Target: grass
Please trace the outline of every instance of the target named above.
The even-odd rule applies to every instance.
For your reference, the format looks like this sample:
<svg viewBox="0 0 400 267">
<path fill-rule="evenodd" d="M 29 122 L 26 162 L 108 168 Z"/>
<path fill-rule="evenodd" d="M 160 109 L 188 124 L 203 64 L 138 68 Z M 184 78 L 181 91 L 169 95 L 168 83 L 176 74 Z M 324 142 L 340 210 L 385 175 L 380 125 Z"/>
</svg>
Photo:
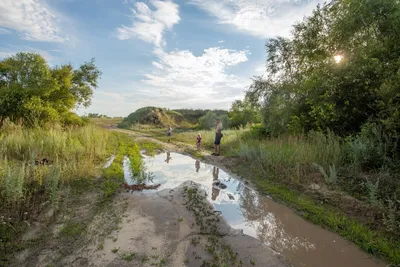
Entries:
<svg viewBox="0 0 400 267">
<path fill-rule="evenodd" d="M 400 242 L 390 240 L 379 231 L 375 231 L 340 212 L 332 208 L 322 206 L 310 197 L 304 194 L 299 194 L 297 191 L 291 190 L 284 186 L 282 186 L 260 176 L 255 176 L 254 181 L 260 192 L 266 192 L 270 195 L 298 211 L 302 216 L 316 224 L 323 226 L 336 232 L 347 239 L 352 241 L 366 251 L 372 254 L 383 257 L 391 262 L 396 264 L 400 263 Z M 248 168 L 245 170 L 235 170 L 239 172 L 247 172 Z"/>
<path fill-rule="evenodd" d="M 64 236 L 68 238 L 73 238 L 73 239 L 77 238 L 81 235 L 85 228 L 81 223 L 71 222 L 67 222 L 66 225 L 64 225 L 60 231 L 60 233 Z"/>
<path fill-rule="evenodd" d="M 0 134 L 0 203 L 0 215 L 11 219 L 0 225 L 0 239 L 4 241 L 0 245 L 0 250 L 7 252 L 27 226 L 26 222 L 32 221 L 33 217 L 49 205 L 41 205 L 46 202 L 55 205 L 59 198 L 60 189 L 75 185 L 76 181 L 95 179 L 99 172 L 99 167 L 109 155 L 107 144 L 110 134 L 105 130 L 94 125 L 89 125 L 81 127 L 63 127 L 55 125 L 44 128 L 26 128 L 22 126 L 13 124 L 7 124 L 2 127 Z M 67 231 L 67 235 L 75 233 Z M 39 163 L 45 158 L 44 164 Z"/>
<path fill-rule="evenodd" d="M 143 163 L 140 152 L 140 148 L 134 141 L 131 137 L 126 134 L 116 132 L 112 132 L 112 139 L 118 140 L 112 143 L 114 146 L 115 156 L 114 160 L 108 168 L 103 169 L 103 176 L 104 180 L 103 187 L 103 191 L 106 197 L 106 198 L 110 198 L 118 191 L 120 187 L 124 182 L 124 173 L 123 166 L 124 158 L 128 157 L 130 164 L 130 168 L 132 173 L 134 177 L 141 177 L 143 173 Z"/>
<path fill-rule="evenodd" d="M 80 195 L 84 194 L 95 187 L 103 192 L 102 203 L 108 202 L 119 189 L 124 180 L 124 175 L 122 166 L 123 160 L 126 155 L 136 160 L 134 168 L 142 166 L 139 147 L 127 134 L 114 133 L 92 124 L 81 127 L 64 128 L 57 125 L 46 128 L 27 128 L 9 123 L 1 129 L 0 136 L 0 203 L 0 219 L 0 250 L 7 255 L 5 263 L 9 257 L 22 243 L 19 237 L 23 234 L 28 224 L 32 222 L 41 211 L 50 207 L 54 207 L 54 212 L 59 212 L 59 205 L 66 202 L 64 198 L 69 195 L 59 193 L 72 191 Z M 77 241 L 87 227 L 81 222 L 71 220 L 66 223 L 61 230 L 61 236 Z M 103 169 L 104 164 L 111 155 L 116 156 L 108 168 Z M 42 159 L 47 159 L 43 164 L 39 163 Z"/>
<path fill-rule="evenodd" d="M 122 255 L 122 259 L 128 262 L 130 262 L 136 258 L 136 253 L 126 253 Z"/>
<path fill-rule="evenodd" d="M 139 145 L 141 149 L 145 150 L 145 153 L 150 156 L 153 156 L 158 152 L 156 151 L 160 151 L 164 149 L 164 147 L 160 144 L 148 141 L 139 141 L 138 144 Z"/>
<path fill-rule="evenodd" d="M 400 202 L 395 196 L 400 194 L 400 187 L 396 180 L 397 174 L 392 172 L 389 180 L 387 172 L 388 161 L 380 158 L 375 155 L 383 155 L 387 145 L 381 140 L 371 140 L 364 136 L 357 136 L 346 139 L 341 138 L 332 133 L 311 132 L 303 136 L 284 136 L 276 138 L 266 138 L 254 132 L 250 129 L 224 131 L 221 148 L 221 155 L 239 157 L 245 166 L 246 170 L 236 170 L 244 177 L 250 177 L 262 192 L 266 192 L 297 210 L 301 215 L 314 223 L 332 230 L 355 243 L 369 253 L 380 256 L 395 264 L 400 264 L 400 225 L 394 222 L 400 220 Z M 318 199 L 314 200 L 311 195 L 307 195 L 304 190 L 314 183 L 320 184 L 328 190 L 349 194 L 370 206 L 370 210 L 375 210 L 378 219 L 366 224 L 363 219 L 363 214 L 355 214 L 348 210 L 340 210 L 339 206 L 320 205 Z M 180 142 L 194 145 L 197 132 L 191 131 L 180 132 L 173 132 L 172 142 Z M 212 149 L 214 135 L 213 131 L 200 131 L 203 138 L 203 148 Z M 161 129 L 148 128 L 144 133 L 149 134 L 162 141 L 166 141 L 165 131 Z M 373 171 L 367 168 L 371 163 L 376 165 L 379 161 L 382 167 Z"/>
<path fill-rule="evenodd" d="M 210 131 L 202 130 L 197 131 L 193 130 L 178 129 L 174 129 L 172 133 L 172 143 L 176 142 L 180 142 L 191 145 L 195 146 L 197 134 L 201 134 L 202 138 L 202 149 L 213 149 L 213 145 L 215 136 L 215 132 L 211 130 Z M 233 155 L 239 144 L 238 141 L 244 136 L 248 133 L 249 129 L 242 128 L 238 130 L 227 130 L 223 131 L 224 137 L 223 135 L 222 141 L 221 150 L 224 155 Z M 145 125 L 136 125 L 132 127 L 131 126 L 131 130 L 141 133 L 145 135 L 150 135 L 155 138 L 161 141 L 165 142 L 169 141 L 166 135 L 166 129 L 162 128 L 158 128 Z M 195 153 L 196 149 L 191 152 Z"/>
</svg>

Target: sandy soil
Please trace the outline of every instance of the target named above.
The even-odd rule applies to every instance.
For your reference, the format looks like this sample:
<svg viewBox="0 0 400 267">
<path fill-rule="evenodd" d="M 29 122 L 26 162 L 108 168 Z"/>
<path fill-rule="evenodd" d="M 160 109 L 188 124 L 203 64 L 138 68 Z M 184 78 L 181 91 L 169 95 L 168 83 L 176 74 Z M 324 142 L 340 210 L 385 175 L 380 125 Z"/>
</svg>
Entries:
<svg viewBox="0 0 400 267">
<path fill-rule="evenodd" d="M 77 203 L 74 209 L 86 212 L 87 226 L 86 230 L 76 238 L 65 237 L 63 230 L 65 222 L 61 224 L 55 223 L 46 228 L 51 234 L 42 239 L 42 244 L 36 247 L 27 248 L 18 254 L 14 266 L 164 266 L 178 267 L 183 266 L 195 267 L 200 266 L 286 266 L 274 252 L 257 240 L 245 235 L 240 231 L 232 229 L 212 208 L 204 196 L 205 192 L 200 190 L 197 185 L 191 182 L 187 182 L 174 190 L 166 190 L 151 194 L 135 193 L 121 193 L 116 196 L 111 204 L 95 215 L 87 217 L 94 204 L 96 196 L 91 194 L 92 202 L 84 198 L 87 204 Z M 25 238 L 37 240 L 38 231 L 33 234 L 32 230 Z M 79 214 L 80 221 L 84 219 L 85 214 Z"/>
</svg>

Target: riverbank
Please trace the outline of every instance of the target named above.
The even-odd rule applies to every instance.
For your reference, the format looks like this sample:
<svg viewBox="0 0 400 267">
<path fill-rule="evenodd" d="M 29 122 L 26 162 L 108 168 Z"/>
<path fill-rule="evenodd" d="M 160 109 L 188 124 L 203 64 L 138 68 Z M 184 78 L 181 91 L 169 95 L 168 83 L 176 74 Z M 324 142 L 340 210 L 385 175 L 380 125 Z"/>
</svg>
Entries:
<svg viewBox="0 0 400 267">
<path fill-rule="evenodd" d="M 305 218 L 337 233 L 356 244 L 361 248 L 372 254 L 385 259 L 392 263 L 400 263 L 400 244 L 396 238 L 385 231 L 385 224 L 379 223 L 382 219 L 382 210 L 347 194 L 336 187 L 325 186 L 323 174 L 313 171 L 306 184 L 297 182 L 299 177 L 308 175 L 311 173 L 302 173 L 297 177 L 283 177 L 293 173 L 288 172 L 278 173 L 274 172 L 268 173 L 265 168 L 256 164 L 245 157 L 232 156 L 231 152 L 226 157 L 211 157 L 208 152 L 204 151 L 200 153 L 196 150 L 189 137 L 196 134 L 192 132 L 186 132 L 175 134 L 173 138 L 173 143 L 167 145 L 163 142 L 165 137 L 161 135 L 161 131 L 138 132 L 119 129 L 137 137 L 141 136 L 142 140 L 153 141 L 159 144 L 165 144 L 167 149 L 190 154 L 216 165 L 221 165 L 243 178 L 253 183 L 261 193 L 266 193 L 272 196 L 277 200 L 292 208 Z M 241 133 L 228 133 L 228 146 L 230 141 Z M 228 151 L 233 151 L 231 146 Z M 302 168 L 298 168 L 300 173 Z M 271 178 L 271 174 L 276 175 Z"/>
</svg>

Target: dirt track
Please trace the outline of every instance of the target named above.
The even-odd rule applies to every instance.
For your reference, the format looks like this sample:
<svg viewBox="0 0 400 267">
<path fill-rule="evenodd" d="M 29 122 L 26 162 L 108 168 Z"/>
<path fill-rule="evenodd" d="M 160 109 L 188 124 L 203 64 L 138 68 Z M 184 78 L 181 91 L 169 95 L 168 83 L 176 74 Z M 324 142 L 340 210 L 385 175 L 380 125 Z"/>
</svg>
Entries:
<svg viewBox="0 0 400 267">
<path fill-rule="evenodd" d="M 177 188 L 146 195 L 138 192 L 132 193 L 122 192 L 117 195 L 112 202 L 104 206 L 100 200 L 101 191 L 97 188 L 83 186 L 80 192 L 65 192 L 65 202 L 59 204 L 59 211 L 56 216 L 51 209 L 34 224 L 24 238 L 38 243 L 34 246 L 29 246 L 18 253 L 13 266 L 169 266 L 173 267 L 184 266 L 287 266 L 273 251 L 254 238 L 244 235 L 240 231 L 232 229 L 218 214 L 213 212 L 210 204 L 200 195 L 205 193 L 198 190 L 199 196 L 192 197 L 191 190 L 198 186 L 189 182 Z M 166 149 L 183 153 L 191 147 L 185 144 L 166 144 L 150 137 L 142 136 L 130 131 L 128 133 L 138 140 L 147 140 L 162 144 Z"/>
</svg>

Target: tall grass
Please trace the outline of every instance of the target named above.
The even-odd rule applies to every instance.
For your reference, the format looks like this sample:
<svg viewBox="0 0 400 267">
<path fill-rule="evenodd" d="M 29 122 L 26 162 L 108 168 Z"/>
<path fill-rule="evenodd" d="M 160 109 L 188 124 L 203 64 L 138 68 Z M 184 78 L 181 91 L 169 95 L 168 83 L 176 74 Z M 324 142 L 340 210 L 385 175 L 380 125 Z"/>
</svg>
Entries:
<svg viewBox="0 0 400 267">
<path fill-rule="evenodd" d="M 85 178 L 90 179 L 98 175 L 100 166 L 109 154 L 107 147 L 109 132 L 93 125 L 75 128 L 63 128 L 57 125 L 50 128 L 25 128 L 14 124 L 10 124 L 1 129 L 0 140 L 0 218 L 8 218 L 7 221 L 2 222 L 0 226 L 0 240 L 1 238 L 0 250 L 5 250 L 12 238 L 16 236 L 23 227 L 18 226 L 24 225 L 23 221 L 28 221 L 43 208 L 42 202 L 56 202 L 59 191 L 63 185 L 67 185 L 76 180 Z M 42 159 L 47 159 L 43 164 L 39 163 Z"/>
<path fill-rule="evenodd" d="M 297 137 L 291 136 L 281 138 L 263 139 L 248 138 L 239 141 L 239 146 L 236 152 L 237 155 L 250 161 L 261 165 L 264 167 L 280 165 L 284 165 L 285 167 L 294 168 L 297 166 L 307 166 L 309 167 L 314 163 L 324 166 L 329 166 L 333 165 L 338 166 L 342 163 L 342 147 L 340 138 L 331 133 L 325 135 L 322 133 L 312 132 L 307 136 L 301 136 Z"/>
</svg>

